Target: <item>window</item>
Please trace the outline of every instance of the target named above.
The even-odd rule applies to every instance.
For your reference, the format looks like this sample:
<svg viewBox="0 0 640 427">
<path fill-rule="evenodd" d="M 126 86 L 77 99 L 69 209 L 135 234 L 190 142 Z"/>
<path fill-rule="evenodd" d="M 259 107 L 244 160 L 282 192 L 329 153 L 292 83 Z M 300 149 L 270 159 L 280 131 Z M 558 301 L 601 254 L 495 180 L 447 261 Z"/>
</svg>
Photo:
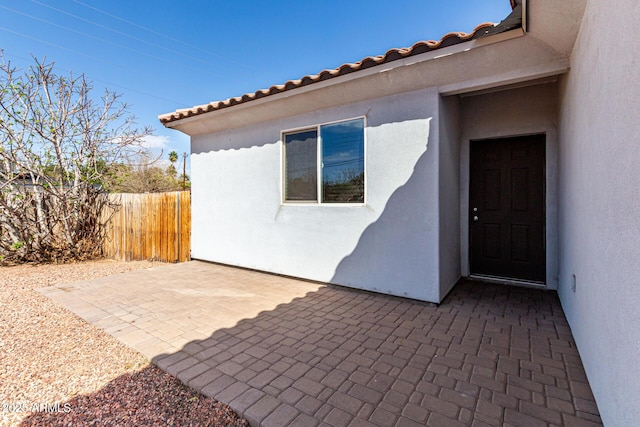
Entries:
<svg viewBox="0 0 640 427">
<path fill-rule="evenodd" d="M 291 202 L 341 203 L 364 203 L 364 119 L 360 118 L 351 120 L 323 125 L 308 129 L 284 134 L 284 200 Z"/>
<path fill-rule="evenodd" d="M 285 199 L 289 201 L 317 201 L 317 130 L 309 130 L 285 135 L 285 166 L 286 172 Z"/>
</svg>

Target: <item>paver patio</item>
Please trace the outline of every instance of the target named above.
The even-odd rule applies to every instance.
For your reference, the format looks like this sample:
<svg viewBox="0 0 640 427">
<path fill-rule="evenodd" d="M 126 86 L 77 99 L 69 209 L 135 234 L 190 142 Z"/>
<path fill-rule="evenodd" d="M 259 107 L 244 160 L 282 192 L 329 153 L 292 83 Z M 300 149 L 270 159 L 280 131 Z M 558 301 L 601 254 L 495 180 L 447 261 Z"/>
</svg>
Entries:
<svg viewBox="0 0 640 427">
<path fill-rule="evenodd" d="M 443 303 L 438 305 L 195 261 L 42 289 L 41 292 L 152 359 L 154 363 L 192 387 L 227 404 L 255 426 L 487 426 L 579 426 L 602 425 L 574 342 L 557 297 L 554 292 L 470 282 L 460 282 Z"/>
</svg>

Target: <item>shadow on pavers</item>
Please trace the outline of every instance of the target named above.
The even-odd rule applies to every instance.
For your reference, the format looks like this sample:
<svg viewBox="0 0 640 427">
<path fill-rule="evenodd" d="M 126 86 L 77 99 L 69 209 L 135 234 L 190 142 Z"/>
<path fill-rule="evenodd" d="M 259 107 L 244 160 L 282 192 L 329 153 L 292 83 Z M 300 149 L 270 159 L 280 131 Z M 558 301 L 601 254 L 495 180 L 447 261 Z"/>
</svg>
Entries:
<svg viewBox="0 0 640 427">
<path fill-rule="evenodd" d="M 456 421 L 462 425 L 471 424 L 474 420 L 513 424 L 534 423 L 602 425 L 573 339 L 555 292 L 461 281 L 439 307 L 433 304 L 328 285 L 253 318 L 240 321 L 234 327 L 217 330 L 206 339 L 189 342 L 180 351 L 155 357 L 153 363 L 192 388 L 227 404 L 253 426 L 317 425 L 323 422 L 333 425 L 347 425 L 354 421 L 361 425 L 436 425 Z M 113 405 L 129 390 L 122 382 L 142 380 L 128 375 L 114 380 L 97 393 L 72 399 L 69 404 L 86 398 L 97 411 Z M 40 420 L 64 425 L 65 414 L 33 414 L 23 425 L 37 425 Z M 115 422 L 131 414 L 131 409 L 124 409 L 120 415 L 104 415 L 107 422 Z M 142 388 L 155 388 L 156 384 L 142 383 Z"/>
</svg>

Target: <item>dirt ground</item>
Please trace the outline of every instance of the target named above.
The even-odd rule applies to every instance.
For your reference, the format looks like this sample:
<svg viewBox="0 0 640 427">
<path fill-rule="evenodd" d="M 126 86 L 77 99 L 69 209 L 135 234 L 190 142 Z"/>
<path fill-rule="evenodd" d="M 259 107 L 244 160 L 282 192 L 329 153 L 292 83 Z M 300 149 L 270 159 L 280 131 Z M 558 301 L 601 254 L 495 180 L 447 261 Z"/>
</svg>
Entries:
<svg viewBox="0 0 640 427">
<path fill-rule="evenodd" d="M 37 289 L 49 286 L 152 267 L 154 262 L 123 262 L 102 260 L 74 264 L 0 267 L 0 425 L 70 425 L 132 425 L 247 426 L 246 421 L 237 417 L 227 406 L 199 394 L 150 364 L 145 357 L 41 295 Z"/>
</svg>

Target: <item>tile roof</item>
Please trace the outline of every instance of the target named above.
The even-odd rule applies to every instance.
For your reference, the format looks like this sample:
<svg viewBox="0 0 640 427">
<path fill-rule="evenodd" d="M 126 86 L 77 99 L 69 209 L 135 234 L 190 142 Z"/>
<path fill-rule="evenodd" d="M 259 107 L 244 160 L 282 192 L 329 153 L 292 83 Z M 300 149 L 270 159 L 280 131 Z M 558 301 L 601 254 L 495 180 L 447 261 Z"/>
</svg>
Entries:
<svg viewBox="0 0 640 427">
<path fill-rule="evenodd" d="M 514 12 L 499 24 L 489 23 L 480 24 L 471 33 L 455 32 L 446 34 L 439 41 L 420 41 L 407 48 L 398 48 L 389 50 L 383 55 L 365 58 L 357 62 L 344 64 L 334 69 L 324 70 L 317 74 L 305 76 L 297 80 L 290 80 L 283 84 L 272 86 L 268 89 L 264 89 L 237 97 L 180 110 L 159 116 L 160 122 L 165 125 L 175 121 L 223 109 L 319 82 L 390 62 L 462 43 L 488 35 L 500 33 L 521 26 L 519 6 L 520 0 L 510 0 Z"/>
</svg>

